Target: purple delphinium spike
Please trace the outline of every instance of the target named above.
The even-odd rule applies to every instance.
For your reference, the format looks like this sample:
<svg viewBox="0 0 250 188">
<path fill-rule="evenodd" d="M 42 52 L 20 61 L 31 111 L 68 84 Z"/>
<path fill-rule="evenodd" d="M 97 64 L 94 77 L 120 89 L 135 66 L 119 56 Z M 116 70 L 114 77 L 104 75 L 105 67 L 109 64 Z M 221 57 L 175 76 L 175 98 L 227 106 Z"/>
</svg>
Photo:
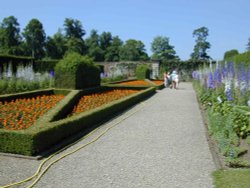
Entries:
<svg viewBox="0 0 250 188">
<path fill-rule="evenodd" d="M 247 92 L 248 88 L 248 77 L 247 73 L 248 74 L 246 69 L 245 68 L 244 64 L 240 64 L 238 68 L 237 77 L 240 90 L 240 93 L 244 95 Z"/>
<path fill-rule="evenodd" d="M 227 75 L 234 77 L 235 76 L 235 72 L 234 63 L 232 62 L 228 62 L 227 65 Z"/>
<path fill-rule="evenodd" d="M 220 69 L 216 69 L 214 73 L 214 81 L 216 82 L 216 86 L 219 86 L 217 87 L 221 86 L 222 82 L 222 77 L 221 70 Z"/>
<path fill-rule="evenodd" d="M 232 92 L 231 88 L 228 88 L 226 91 L 226 96 L 228 101 L 233 101 Z"/>
<path fill-rule="evenodd" d="M 199 80 L 199 72 L 197 71 L 193 71 L 192 74 L 193 79 L 198 80 Z"/>
<path fill-rule="evenodd" d="M 208 88 L 215 89 L 215 86 L 213 76 L 211 72 L 209 72 L 208 77 Z"/>
</svg>

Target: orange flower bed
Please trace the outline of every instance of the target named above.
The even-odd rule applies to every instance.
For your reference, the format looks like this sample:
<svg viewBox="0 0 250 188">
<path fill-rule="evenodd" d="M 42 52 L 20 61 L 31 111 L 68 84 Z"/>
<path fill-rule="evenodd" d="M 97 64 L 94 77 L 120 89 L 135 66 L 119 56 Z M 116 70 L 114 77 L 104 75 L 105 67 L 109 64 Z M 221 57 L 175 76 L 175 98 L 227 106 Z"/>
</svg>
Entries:
<svg viewBox="0 0 250 188">
<path fill-rule="evenodd" d="M 78 103 L 74 108 L 72 113 L 71 114 L 71 115 L 80 113 L 88 110 L 93 109 L 100 106 L 127 96 L 138 92 L 138 90 L 119 89 L 115 89 L 113 90 L 107 91 L 100 93 L 92 94 L 83 96 Z"/>
<path fill-rule="evenodd" d="M 64 98 L 64 95 L 44 95 L 42 96 L 37 96 L 36 98 L 18 99 L 14 100 L 10 102 L 3 102 L 5 103 L 0 102 L 0 128 L 3 128 L 9 130 L 18 130 L 25 129 L 33 125 L 36 120 L 50 109 L 55 105 L 62 99 Z"/>
<path fill-rule="evenodd" d="M 126 85 L 141 86 L 150 86 L 150 83 L 147 82 L 143 80 L 137 80 L 133 81 L 128 81 L 120 83 L 120 85 Z"/>
<path fill-rule="evenodd" d="M 160 85 L 164 83 L 164 81 L 162 80 L 150 80 L 153 82 L 157 85 Z"/>
</svg>

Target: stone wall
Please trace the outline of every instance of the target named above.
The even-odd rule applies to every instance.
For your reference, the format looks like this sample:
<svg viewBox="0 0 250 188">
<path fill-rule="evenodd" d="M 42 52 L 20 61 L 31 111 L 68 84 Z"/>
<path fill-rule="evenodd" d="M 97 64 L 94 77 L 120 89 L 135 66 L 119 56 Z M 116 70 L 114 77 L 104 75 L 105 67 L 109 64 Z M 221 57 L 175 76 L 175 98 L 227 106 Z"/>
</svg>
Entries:
<svg viewBox="0 0 250 188">
<path fill-rule="evenodd" d="M 107 77 L 115 77 L 121 75 L 125 75 L 128 77 L 133 77 L 135 76 L 135 72 L 137 65 L 142 64 L 149 64 L 151 68 L 151 78 L 157 78 L 159 75 L 159 62 L 155 61 L 151 62 L 145 62 L 139 61 L 141 62 L 127 61 L 123 61 L 121 62 L 100 62 L 96 63 L 99 64 L 103 66 L 104 67 L 104 71 L 102 74 L 102 76 Z"/>
</svg>

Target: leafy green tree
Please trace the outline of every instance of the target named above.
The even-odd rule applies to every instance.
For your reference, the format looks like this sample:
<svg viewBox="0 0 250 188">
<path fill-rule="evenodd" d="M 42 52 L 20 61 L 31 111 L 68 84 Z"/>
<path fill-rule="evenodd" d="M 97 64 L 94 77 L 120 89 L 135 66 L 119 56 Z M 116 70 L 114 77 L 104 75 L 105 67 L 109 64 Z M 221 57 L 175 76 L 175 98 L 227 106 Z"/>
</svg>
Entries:
<svg viewBox="0 0 250 188">
<path fill-rule="evenodd" d="M 26 48 L 28 54 L 25 55 L 30 55 L 35 58 L 40 59 L 43 57 L 44 57 L 45 51 L 44 53 L 45 40 L 46 38 L 42 23 L 37 19 L 32 19 L 25 28 L 23 34 L 23 35 L 25 39 L 25 46 L 30 48 Z"/>
<path fill-rule="evenodd" d="M 64 36 L 63 35 L 60 30 L 55 34 L 54 33 L 53 37 L 47 37 L 46 44 L 46 56 L 52 59 L 62 59 L 67 49 L 66 46 L 66 40 Z"/>
<path fill-rule="evenodd" d="M 169 40 L 169 38 L 161 36 L 156 36 L 158 37 L 155 37 L 151 45 L 151 51 L 153 52 L 152 57 L 152 59 L 163 60 L 169 60 L 178 59 L 178 58 L 174 49 L 174 46 L 170 45 Z"/>
<path fill-rule="evenodd" d="M 79 20 L 68 18 L 66 18 L 64 22 L 64 24 L 65 36 L 67 40 L 66 45 L 68 49 L 67 51 L 70 52 L 76 52 L 81 54 L 85 54 L 86 50 L 85 44 L 83 38 L 83 37 L 86 33 L 84 29 L 83 28 L 82 24 Z"/>
<path fill-rule="evenodd" d="M 88 56 L 92 57 L 94 60 L 95 61 L 104 61 L 104 52 L 101 47 L 100 44 L 100 37 L 97 32 L 97 30 L 91 30 L 91 32 L 89 38 L 86 39 L 87 52 Z"/>
<path fill-rule="evenodd" d="M 247 46 L 246 49 L 248 51 L 250 51 L 250 39 L 249 37 L 247 45 L 245 46 Z"/>
<path fill-rule="evenodd" d="M 84 29 L 83 28 L 82 23 L 78 20 L 76 19 L 66 18 L 64 22 L 65 34 L 67 38 L 75 38 L 82 39 L 82 38 L 86 33 Z"/>
<path fill-rule="evenodd" d="M 140 41 L 138 40 L 130 39 L 125 42 L 125 44 L 121 47 L 120 54 L 120 59 L 123 60 L 134 61 L 138 61 L 142 60 L 143 61 L 148 60 L 148 56 L 145 49 L 145 45 Z"/>
<path fill-rule="evenodd" d="M 209 60 L 210 58 L 207 53 L 207 51 L 211 46 L 209 42 L 207 42 L 207 38 L 209 34 L 209 32 L 208 28 L 204 27 L 202 27 L 193 31 L 193 37 L 197 38 L 196 39 L 195 42 L 196 42 L 193 53 L 191 55 L 191 59 L 194 60 Z"/>
<path fill-rule="evenodd" d="M 112 34 L 109 32 L 103 32 L 100 36 L 100 45 L 103 51 L 104 49 L 104 51 L 111 45 L 112 39 Z"/>
<path fill-rule="evenodd" d="M 237 49 L 231 49 L 233 50 L 226 51 L 224 54 L 224 60 L 228 61 L 232 61 L 234 56 L 238 55 L 239 53 Z"/>
<path fill-rule="evenodd" d="M 9 16 L 9 17 L 4 18 L 0 26 L 0 53 L 11 54 L 16 55 L 20 55 L 21 51 L 20 47 L 21 41 L 20 31 L 19 24 L 17 20 L 18 19 L 13 16 Z"/>
<path fill-rule="evenodd" d="M 110 62 L 119 61 L 120 59 L 120 55 L 119 57 L 120 50 L 123 44 L 122 40 L 117 36 L 115 36 L 112 41 L 109 47 L 107 47 L 105 57 L 105 61 L 112 61 Z"/>
</svg>

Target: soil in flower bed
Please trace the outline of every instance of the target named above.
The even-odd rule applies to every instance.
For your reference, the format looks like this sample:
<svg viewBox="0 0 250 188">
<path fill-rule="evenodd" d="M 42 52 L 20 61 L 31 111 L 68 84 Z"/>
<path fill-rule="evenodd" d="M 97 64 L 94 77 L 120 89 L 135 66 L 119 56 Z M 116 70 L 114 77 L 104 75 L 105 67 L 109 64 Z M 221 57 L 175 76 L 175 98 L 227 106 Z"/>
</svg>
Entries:
<svg viewBox="0 0 250 188">
<path fill-rule="evenodd" d="M 20 130 L 28 128 L 33 125 L 36 120 L 50 109 L 53 107 L 61 100 L 66 96 L 63 95 L 41 95 L 43 96 L 39 96 L 31 98 L 19 99 L 13 100 L 9 102 L 0 102 L 0 128 L 10 130 Z"/>
<path fill-rule="evenodd" d="M 151 84 L 143 80 L 136 80 L 132 81 L 128 81 L 120 83 L 118 84 L 121 85 L 125 85 L 140 86 L 150 86 Z"/>
<path fill-rule="evenodd" d="M 70 116 L 81 113 L 82 112 L 93 109 L 100 106 L 111 102 L 122 98 L 135 93 L 139 92 L 139 90 L 120 89 L 114 89 L 112 90 L 106 91 L 99 93 L 85 95 L 79 100 L 78 104 L 74 106 L 74 108 L 72 112 L 69 116 Z"/>
</svg>

